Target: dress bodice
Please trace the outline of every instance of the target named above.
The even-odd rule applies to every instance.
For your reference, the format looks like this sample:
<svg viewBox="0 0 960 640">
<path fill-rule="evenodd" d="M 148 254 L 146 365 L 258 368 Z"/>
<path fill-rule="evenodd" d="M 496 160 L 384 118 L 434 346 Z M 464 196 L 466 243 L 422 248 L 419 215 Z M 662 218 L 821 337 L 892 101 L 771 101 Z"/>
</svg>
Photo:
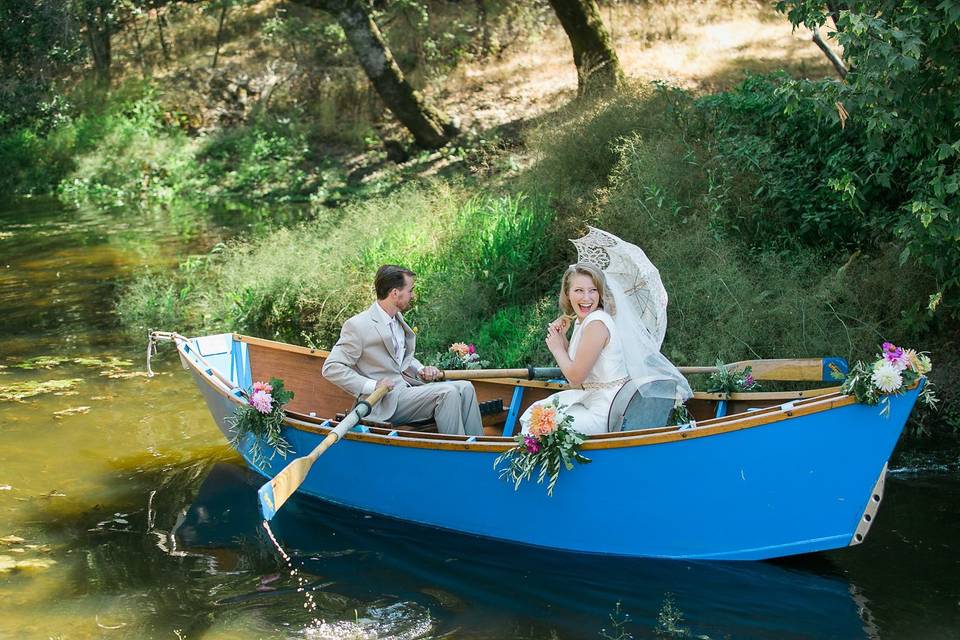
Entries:
<svg viewBox="0 0 960 640">
<path fill-rule="evenodd" d="M 628 376 L 622 344 L 613 318 L 605 311 L 599 309 L 589 314 L 582 322 L 578 320 L 575 325 L 569 344 L 568 354 L 571 359 L 575 359 L 576 353 L 579 346 L 583 328 L 592 322 L 602 322 L 607 328 L 610 336 L 607 343 L 601 351 L 597 361 L 594 365 L 584 381 L 587 384 L 600 384 L 621 381 Z"/>
</svg>

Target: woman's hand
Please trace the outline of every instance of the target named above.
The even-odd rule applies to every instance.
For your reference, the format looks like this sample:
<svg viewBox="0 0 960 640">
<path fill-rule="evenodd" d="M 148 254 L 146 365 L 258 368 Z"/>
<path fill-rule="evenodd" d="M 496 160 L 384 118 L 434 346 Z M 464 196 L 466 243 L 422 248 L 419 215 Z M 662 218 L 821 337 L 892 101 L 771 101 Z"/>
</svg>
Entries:
<svg viewBox="0 0 960 640">
<path fill-rule="evenodd" d="M 547 335 L 545 341 L 548 348 L 555 357 L 560 353 L 566 355 L 568 344 L 566 336 L 566 327 L 570 323 L 564 318 L 550 323 L 547 328 Z"/>
<path fill-rule="evenodd" d="M 551 329 L 555 329 L 562 335 L 565 337 L 570 325 L 570 320 L 565 316 L 560 316 L 555 320 L 548 325 L 548 331 Z"/>
</svg>

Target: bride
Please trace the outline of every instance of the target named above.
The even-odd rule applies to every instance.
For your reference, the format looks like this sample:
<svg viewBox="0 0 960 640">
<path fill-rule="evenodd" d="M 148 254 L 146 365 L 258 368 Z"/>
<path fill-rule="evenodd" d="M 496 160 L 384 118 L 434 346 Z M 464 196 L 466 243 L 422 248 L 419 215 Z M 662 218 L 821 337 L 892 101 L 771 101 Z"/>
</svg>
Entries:
<svg viewBox="0 0 960 640">
<path fill-rule="evenodd" d="M 660 352 L 655 338 L 631 309 L 625 292 L 608 282 L 603 272 L 592 264 L 581 262 L 568 267 L 563 277 L 559 302 L 562 315 L 548 326 L 546 344 L 570 385 L 579 388 L 562 391 L 530 406 L 520 418 L 522 433 L 529 433 L 532 411 L 535 406 L 553 402 L 555 397 L 573 419 L 573 428 L 580 433 L 591 435 L 607 432 L 611 405 L 620 388 L 631 379 L 641 385 L 654 381 L 669 381 L 679 403 L 693 395 L 684 377 Z M 566 336 L 571 318 L 575 320 L 569 342 Z M 621 315 L 617 314 L 619 300 L 623 308 Z"/>
<path fill-rule="evenodd" d="M 629 378 L 622 343 L 613 317 L 616 313 L 615 302 L 602 272 L 591 264 L 579 263 L 569 266 L 563 277 L 559 302 L 562 315 L 548 326 L 546 344 L 570 385 L 582 388 L 563 391 L 529 407 L 520 419 L 523 434 L 529 432 L 531 412 L 534 406 L 553 401 L 554 397 L 559 396 L 559 402 L 574 419 L 573 428 L 578 432 L 589 435 L 606 432 L 609 408 L 617 391 Z M 569 342 L 566 336 L 571 318 L 576 318 Z"/>
</svg>

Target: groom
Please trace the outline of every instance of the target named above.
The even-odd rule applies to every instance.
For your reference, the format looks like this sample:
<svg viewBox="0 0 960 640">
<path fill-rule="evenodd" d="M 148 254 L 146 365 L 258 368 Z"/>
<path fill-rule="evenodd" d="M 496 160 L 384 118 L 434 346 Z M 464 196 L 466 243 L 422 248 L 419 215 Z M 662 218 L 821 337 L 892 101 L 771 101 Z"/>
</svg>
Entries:
<svg viewBox="0 0 960 640">
<path fill-rule="evenodd" d="M 465 381 L 436 382 L 423 385 L 440 377 L 440 371 L 435 367 L 422 365 L 414 356 L 416 336 L 401 315 L 411 307 L 416 274 L 408 269 L 394 265 L 384 265 L 378 269 L 374 283 L 377 300 L 370 308 L 348 319 L 342 328 L 340 336 L 323 365 L 322 373 L 325 378 L 351 395 L 367 396 L 380 386 L 391 389 L 370 412 L 369 419 L 397 425 L 434 418 L 440 433 L 453 434 L 482 435 L 481 418 L 473 385 Z"/>
</svg>

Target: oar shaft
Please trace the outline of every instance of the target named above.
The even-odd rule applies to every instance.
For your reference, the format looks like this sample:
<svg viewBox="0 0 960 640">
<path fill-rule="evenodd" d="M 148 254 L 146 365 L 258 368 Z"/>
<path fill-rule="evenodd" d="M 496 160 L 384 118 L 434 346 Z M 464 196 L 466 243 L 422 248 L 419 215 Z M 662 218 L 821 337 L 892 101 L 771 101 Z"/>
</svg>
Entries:
<svg viewBox="0 0 960 640">
<path fill-rule="evenodd" d="M 527 368 L 448 370 L 442 371 L 442 380 L 467 380 L 497 378 L 517 378 L 526 380 L 563 378 L 563 373 L 558 367 L 529 367 Z"/>
<path fill-rule="evenodd" d="M 355 426 L 359 420 L 368 415 L 373 407 L 389 390 L 386 386 L 377 387 L 365 400 L 358 403 L 356 407 L 325 437 L 323 441 L 308 454 L 293 460 L 272 479 L 258 490 L 261 512 L 266 520 L 270 520 L 280 508 L 305 480 L 313 463 L 331 446 L 340 440 L 346 432 Z"/>
</svg>

